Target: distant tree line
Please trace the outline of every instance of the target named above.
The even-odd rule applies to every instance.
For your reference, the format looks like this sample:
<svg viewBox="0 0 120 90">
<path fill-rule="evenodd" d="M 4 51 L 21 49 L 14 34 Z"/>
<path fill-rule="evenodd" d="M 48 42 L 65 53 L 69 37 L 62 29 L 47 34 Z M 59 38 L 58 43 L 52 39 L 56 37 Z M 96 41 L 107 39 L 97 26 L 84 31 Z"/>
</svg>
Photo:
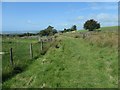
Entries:
<svg viewBox="0 0 120 90">
<path fill-rule="evenodd" d="M 37 33 L 31 33 L 27 32 L 27 33 L 15 34 L 1 34 L 1 36 L 2 36 L 5 37 L 3 36 L 12 37 L 18 37 L 31 36 L 35 36 L 39 34 Z"/>
<path fill-rule="evenodd" d="M 45 29 L 43 30 L 41 30 L 39 34 L 41 35 L 39 36 L 51 36 L 59 32 L 55 29 L 53 28 L 55 27 L 49 26 Z M 75 25 L 74 24 L 71 28 L 67 29 L 66 28 L 62 31 L 59 31 L 63 33 L 65 32 L 76 31 L 77 30 L 77 26 Z"/>
<path fill-rule="evenodd" d="M 2 34 L 2 36 L 13 36 L 13 37 L 17 36 L 21 37 L 28 36 L 33 36 L 37 35 L 44 36 L 51 36 L 57 33 L 58 33 L 58 31 L 55 29 L 53 28 L 55 27 L 49 26 L 45 29 L 40 31 L 41 32 L 35 33 L 29 33 L 29 32 L 21 34 Z M 84 24 L 83 28 L 86 30 L 91 31 L 93 31 L 100 28 L 100 23 L 99 23 L 93 19 L 89 19 L 91 20 L 87 20 Z M 76 31 L 77 30 L 77 26 L 75 25 L 71 26 L 73 27 L 66 29 L 65 27 L 64 30 L 60 31 L 59 32 L 63 33 L 67 32 Z"/>
<path fill-rule="evenodd" d="M 77 30 L 77 26 L 75 25 L 71 26 L 73 27 L 66 29 L 65 27 L 63 31 L 59 31 L 62 33 L 67 32 L 76 31 Z"/>
<path fill-rule="evenodd" d="M 26 32 L 28 33 L 18 34 L 19 37 L 28 36 L 34 36 L 39 34 L 35 33 L 32 33 Z"/>
</svg>

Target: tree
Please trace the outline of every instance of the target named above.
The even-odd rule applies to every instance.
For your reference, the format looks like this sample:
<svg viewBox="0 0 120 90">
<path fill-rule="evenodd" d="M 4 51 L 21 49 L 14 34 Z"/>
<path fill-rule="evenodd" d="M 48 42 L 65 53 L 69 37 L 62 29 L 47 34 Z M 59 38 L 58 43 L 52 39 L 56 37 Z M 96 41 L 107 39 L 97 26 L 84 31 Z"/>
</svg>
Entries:
<svg viewBox="0 0 120 90">
<path fill-rule="evenodd" d="M 41 31 L 40 30 L 40 35 L 43 36 L 50 36 L 55 34 L 56 32 L 57 34 L 57 30 L 55 29 L 53 28 L 55 27 L 49 26 L 47 28 Z"/>
<path fill-rule="evenodd" d="M 47 34 L 45 30 L 41 30 L 40 32 L 40 36 L 46 36 Z"/>
<path fill-rule="evenodd" d="M 68 32 L 69 32 L 72 30 L 70 29 L 65 30 Z"/>
<path fill-rule="evenodd" d="M 65 32 L 69 32 L 70 30 L 65 28 L 64 31 Z"/>
<path fill-rule="evenodd" d="M 100 28 L 100 23 L 99 23 L 93 19 L 89 19 L 91 20 L 87 20 L 84 25 L 84 29 L 91 31 L 95 31 L 93 30 L 98 29 Z"/>
<path fill-rule="evenodd" d="M 53 35 L 57 33 L 58 33 L 56 29 L 53 29 L 52 32 Z"/>
<path fill-rule="evenodd" d="M 67 32 L 67 30 L 68 29 L 64 28 L 64 32 Z"/>
<path fill-rule="evenodd" d="M 75 25 L 74 24 L 71 28 L 71 31 L 76 31 L 77 30 L 77 26 Z"/>
<path fill-rule="evenodd" d="M 53 35 L 53 28 L 55 27 L 49 26 L 48 26 L 46 30 L 46 32 L 47 36 L 52 35 Z"/>
</svg>

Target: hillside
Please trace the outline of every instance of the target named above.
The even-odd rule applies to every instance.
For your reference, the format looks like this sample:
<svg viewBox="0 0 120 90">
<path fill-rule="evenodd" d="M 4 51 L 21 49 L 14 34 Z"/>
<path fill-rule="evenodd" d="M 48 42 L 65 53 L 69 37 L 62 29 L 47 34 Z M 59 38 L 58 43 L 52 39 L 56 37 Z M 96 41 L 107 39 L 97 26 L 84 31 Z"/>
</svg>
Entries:
<svg viewBox="0 0 120 90">
<path fill-rule="evenodd" d="M 4 82 L 3 84 L 3 88 L 44 88 L 42 87 L 49 88 L 67 87 L 72 88 L 117 88 L 118 84 L 118 44 L 117 40 L 118 38 L 118 34 L 116 31 L 116 27 L 112 27 L 113 32 L 111 32 L 108 30 L 105 33 L 104 29 L 112 29 L 111 28 L 111 27 L 107 27 L 105 28 L 100 28 L 103 30 L 100 32 L 93 32 L 89 35 L 84 38 L 83 37 L 80 33 L 80 32 L 60 34 L 61 35 L 56 35 L 56 41 L 54 45 L 50 47 L 50 48 L 44 56 L 36 60 L 23 72 Z"/>
<path fill-rule="evenodd" d="M 102 27 L 99 29 L 97 30 L 107 31 L 105 30 L 112 31 L 118 30 L 118 26 L 111 26 L 107 27 Z M 87 30 L 79 30 L 79 32 L 87 32 Z"/>
</svg>

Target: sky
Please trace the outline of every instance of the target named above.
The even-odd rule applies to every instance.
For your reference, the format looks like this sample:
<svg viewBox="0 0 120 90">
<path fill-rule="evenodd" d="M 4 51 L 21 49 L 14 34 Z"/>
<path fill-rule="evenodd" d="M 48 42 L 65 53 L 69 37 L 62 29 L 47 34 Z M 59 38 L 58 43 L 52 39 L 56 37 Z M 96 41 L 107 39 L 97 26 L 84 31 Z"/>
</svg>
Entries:
<svg viewBox="0 0 120 90">
<path fill-rule="evenodd" d="M 3 2 L 2 5 L 2 28 L 3 32 L 6 31 L 12 32 L 13 31 L 25 32 L 38 31 L 42 30 L 46 28 L 50 25 L 54 27 L 54 28 L 58 30 L 62 30 L 65 28 L 69 28 L 73 26 L 71 25 L 77 25 L 78 30 L 83 29 L 83 24 L 84 24 L 86 20 L 93 19 L 94 19 L 100 23 L 102 27 L 105 26 L 114 26 L 118 25 L 118 3 L 116 2 Z"/>
<path fill-rule="evenodd" d="M 3 2 L 119 2 L 119 0 L 0 0 Z"/>
</svg>

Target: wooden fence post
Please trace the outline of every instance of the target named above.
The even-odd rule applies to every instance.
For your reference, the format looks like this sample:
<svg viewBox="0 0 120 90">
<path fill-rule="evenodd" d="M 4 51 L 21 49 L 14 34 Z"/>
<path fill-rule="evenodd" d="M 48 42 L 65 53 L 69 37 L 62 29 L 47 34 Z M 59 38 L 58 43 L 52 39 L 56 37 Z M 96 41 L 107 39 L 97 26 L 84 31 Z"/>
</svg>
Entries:
<svg viewBox="0 0 120 90">
<path fill-rule="evenodd" d="M 41 38 L 41 52 L 43 49 L 43 42 Z"/>
<path fill-rule="evenodd" d="M 13 68 L 13 55 L 12 48 L 10 48 L 10 63 L 12 66 Z"/>
<path fill-rule="evenodd" d="M 33 57 L 33 53 L 32 46 L 32 42 L 30 45 L 30 59 L 34 58 Z"/>
<path fill-rule="evenodd" d="M 85 35 L 87 34 L 83 33 L 83 39 L 87 36 Z"/>
<path fill-rule="evenodd" d="M 38 38 L 39 43 L 41 38 L 39 35 Z"/>
</svg>

